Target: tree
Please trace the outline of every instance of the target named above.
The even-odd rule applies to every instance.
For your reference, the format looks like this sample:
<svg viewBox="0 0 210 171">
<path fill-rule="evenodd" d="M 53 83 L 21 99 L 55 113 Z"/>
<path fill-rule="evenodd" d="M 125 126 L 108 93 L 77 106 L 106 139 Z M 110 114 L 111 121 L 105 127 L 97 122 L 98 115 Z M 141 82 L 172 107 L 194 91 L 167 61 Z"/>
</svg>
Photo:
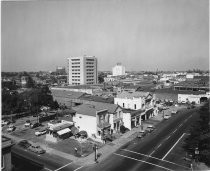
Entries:
<svg viewBox="0 0 210 171">
<path fill-rule="evenodd" d="M 190 135 L 185 139 L 185 143 L 183 147 L 187 152 L 193 156 L 195 156 L 195 148 L 198 148 L 200 153 L 198 157 L 199 161 L 203 162 L 207 165 L 210 166 L 210 138 L 209 133 L 210 135 L 209 120 L 209 101 L 203 106 L 202 106 L 198 112 L 199 112 L 200 116 L 199 120 L 191 127 L 190 131 Z"/>
<path fill-rule="evenodd" d="M 30 77 L 32 76 L 28 76 L 26 86 L 28 88 L 34 88 L 35 86 L 34 80 Z"/>
</svg>

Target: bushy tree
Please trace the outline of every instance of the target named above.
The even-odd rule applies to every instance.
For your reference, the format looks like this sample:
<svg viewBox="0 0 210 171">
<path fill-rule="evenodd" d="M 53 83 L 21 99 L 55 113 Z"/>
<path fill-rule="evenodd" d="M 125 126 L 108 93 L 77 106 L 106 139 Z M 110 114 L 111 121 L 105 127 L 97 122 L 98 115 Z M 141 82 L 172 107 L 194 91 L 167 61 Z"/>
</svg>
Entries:
<svg viewBox="0 0 210 171">
<path fill-rule="evenodd" d="M 198 121 L 191 127 L 190 131 L 190 135 L 185 139 L 185 143 L 183 147 L 187 152 L 193 156 L 195 156 L 195 148 L 198 148 L 199 152 L 199 156 L 198 157 L 199 161 L 203 162 L 207 165 L 210 166 L 210 138 L 209 133 L 210 135 L 209 120 L 209 112 L 210 114 L 209 107 L 209 100 L 205 105 L 201 107 L 199 111 L 200 117 Z"/>
</svg>

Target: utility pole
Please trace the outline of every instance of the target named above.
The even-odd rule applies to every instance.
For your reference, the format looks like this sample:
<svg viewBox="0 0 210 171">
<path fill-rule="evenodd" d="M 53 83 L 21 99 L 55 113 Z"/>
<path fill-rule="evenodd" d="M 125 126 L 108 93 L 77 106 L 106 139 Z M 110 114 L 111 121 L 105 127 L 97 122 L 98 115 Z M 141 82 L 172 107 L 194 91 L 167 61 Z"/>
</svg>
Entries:
<svg viewBox="0 0 210 171">
<path fill-rule="evenodd" d="M 97 155 L 99 154 L 97 154 L 98 152 L 97 153 L 98 148 L 96 144 L 95 143 L 93 148 L 95 152 L 95 156 L 94 160 L 97 164 L 98 163 L 98 159 L 97 161 L 98 157 Z"/>
</svg>

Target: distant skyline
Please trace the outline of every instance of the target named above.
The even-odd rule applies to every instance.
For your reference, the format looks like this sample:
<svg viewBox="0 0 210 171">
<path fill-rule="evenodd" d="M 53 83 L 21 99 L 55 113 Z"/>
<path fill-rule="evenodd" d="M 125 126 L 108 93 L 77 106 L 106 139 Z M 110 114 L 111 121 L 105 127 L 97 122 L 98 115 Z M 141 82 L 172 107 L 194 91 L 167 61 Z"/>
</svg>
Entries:
<svg viewBox="0 0 210 171">
<path fill-rule="evenodd" d="M 63 66 L 67 67 L 67 58 L 71 56 L 84 56 L 82 55 L 94 56 L 98 58 L 98 71 L 111 71 L 113 66 L 119 62 L 126 67 L 126 71 L 159 70 L 183 70 L 194 69 L 209 70 L 209 4 L 208 0 L 103 0 L 99 1 L 95 0 L 75 0 L 61 1 L 1 1 L 1 71 L 39 71 L 56 70 L 56 66 Z"/>
</svg>

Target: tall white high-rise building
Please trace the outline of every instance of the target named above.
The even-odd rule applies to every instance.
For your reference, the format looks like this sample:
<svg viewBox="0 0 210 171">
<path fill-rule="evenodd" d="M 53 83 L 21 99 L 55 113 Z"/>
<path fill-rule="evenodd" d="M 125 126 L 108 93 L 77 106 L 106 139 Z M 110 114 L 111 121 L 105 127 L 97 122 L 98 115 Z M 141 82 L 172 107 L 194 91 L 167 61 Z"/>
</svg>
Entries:
<svg viewBox="0 0 210 171">
<path fill-rule="evenodd" d="M 122 63 L 117 63 L 117 65 L 112 68 L 112 75 L 114 76 L 125 75 L 125 67 L 120 64 Z"/>
<path fill-rule="evenodd" d="M 84 56 L 80 57 L 72 57 L 68 58 L 68 83 L 71 85 L 76 85 L 93 84 L 97 84 L 98 77 L 97 62 L 97 58 L 93 56 Z"/>
</svg>

